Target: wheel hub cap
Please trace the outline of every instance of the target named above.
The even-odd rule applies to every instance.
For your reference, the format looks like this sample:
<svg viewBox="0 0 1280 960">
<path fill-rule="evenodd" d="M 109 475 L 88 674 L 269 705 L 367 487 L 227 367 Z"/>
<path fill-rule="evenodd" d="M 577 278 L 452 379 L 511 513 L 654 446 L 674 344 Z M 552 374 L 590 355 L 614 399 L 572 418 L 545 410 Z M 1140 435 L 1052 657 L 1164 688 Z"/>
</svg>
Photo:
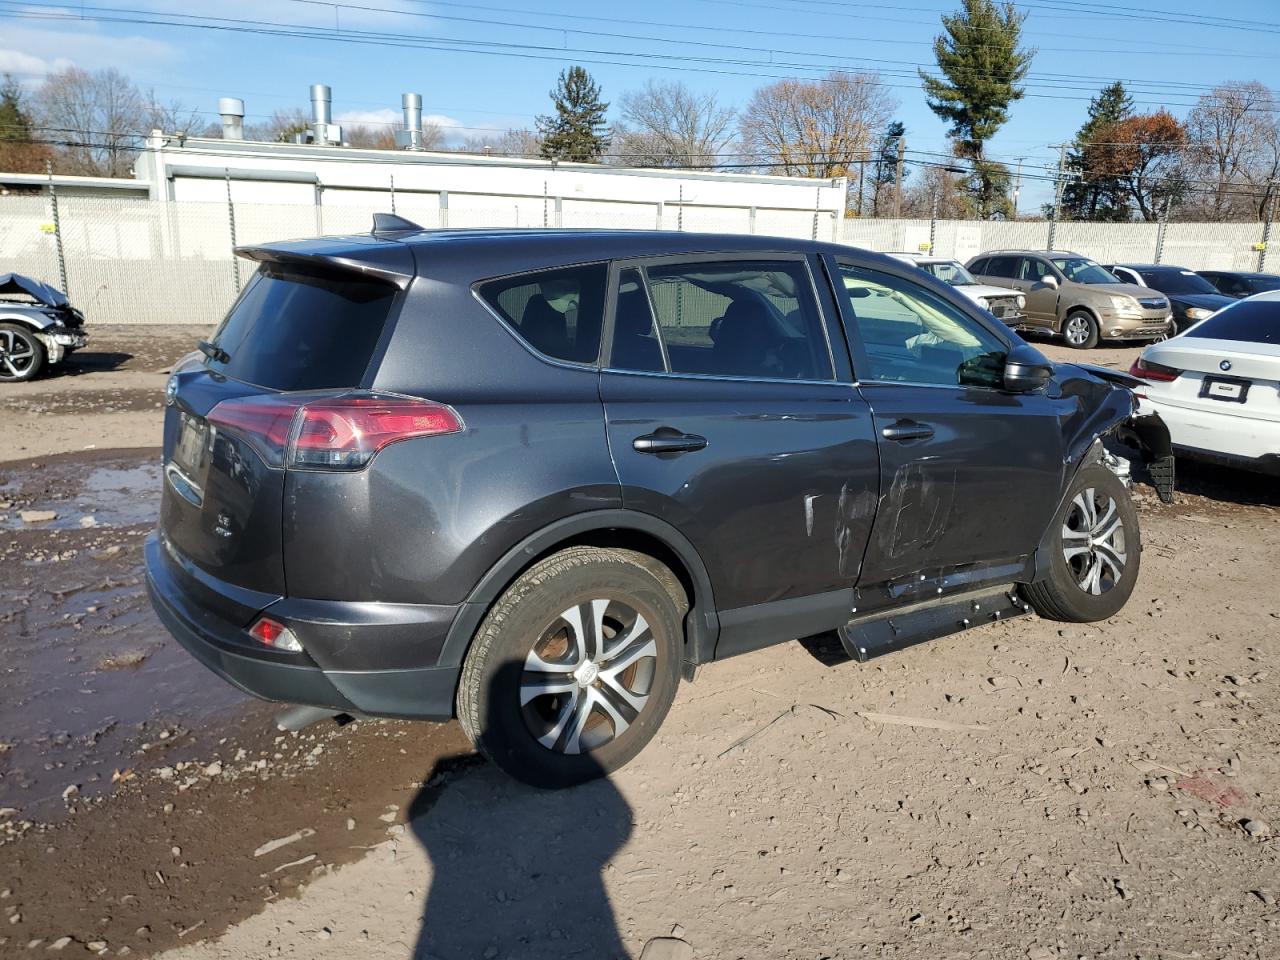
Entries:
<svg viewBox="0 0 1280 960">
<path fill-rule="evenodd" d="M 1127 560 L 1124 525 L 1114 498 L 1093 488 L 1087 488 L 1074 497 L 1062 528 L 1063 555 L 1080 589 L 1092 595 L 1100 595 L 1114 588 L 1123 578 Z"/>
<path fill-rule="evenodd" d="M 645 709 L 657 675 L 658 645 L 645 618 L 627 604 L 617 600 L 595 599 L 564 610 L 542 633 L 526 657 L 520 682 L 520 703 L 528 730 L 542 746 L 560 753 L 579 754 L 601 746 L 622 735 Z"/>
</svg>

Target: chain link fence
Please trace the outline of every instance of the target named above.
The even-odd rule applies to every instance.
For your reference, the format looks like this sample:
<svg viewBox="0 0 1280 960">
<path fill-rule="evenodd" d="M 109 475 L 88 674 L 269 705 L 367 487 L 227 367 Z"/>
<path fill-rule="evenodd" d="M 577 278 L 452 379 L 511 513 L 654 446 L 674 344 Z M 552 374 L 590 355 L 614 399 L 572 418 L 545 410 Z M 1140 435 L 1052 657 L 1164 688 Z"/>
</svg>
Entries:
<svg viewBox="0 0 1280 960">
<path fill-rule="evenodd" d="M 454 197 L 451 206 L 416 194 L 389 194 L 353 204 L 262 204 L 148 200 L 52 195 L 0 197 L 0 272 L 19 272 L 62 287 L 92 324 L 215 324 L 249 275 L 250 266 L 231 255 L 232 246 L 326 235 L 368 233 L 373 213 L 391 210 L 427 228 L 565 227 L 675 230 L 820 239 L 883 252 L 924 252 L 965 261 L 986 250 L 1051 248 L 1074 251 L 1102 262 L 1160 262 L 1196 269 L 1267 270 L 1264 223 L 1052 223 L 1041 221 L 955 221 L 920 219 L 836 219 L 831 212 L 701 206 L 681 203 L 607 203 L 550 197 L 503 204 L 482 196 Z"/>
</svg>

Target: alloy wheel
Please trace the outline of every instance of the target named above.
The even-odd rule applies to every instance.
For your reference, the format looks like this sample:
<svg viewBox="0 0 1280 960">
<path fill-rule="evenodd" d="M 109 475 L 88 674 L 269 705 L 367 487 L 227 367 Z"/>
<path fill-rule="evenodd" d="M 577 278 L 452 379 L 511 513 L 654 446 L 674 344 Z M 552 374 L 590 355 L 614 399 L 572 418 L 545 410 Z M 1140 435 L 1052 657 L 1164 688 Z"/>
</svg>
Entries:
<svg viewBox="0 0 1280 960">
<path fill-rule="evenodd" d="M 1065 332 L 1065 337 L 1070 344 L 1077 346 L 1086 342 L 1090 335 L 1090 329 L 1088 321 L 1077 314 L 1067 320 Z"/>
<path fill-rule="evenodd" d="M 30 336 L 16 330 L 6 329 L 0 331 L 0 380 L 19 379 L 27 375 L 36 359 L 35 343 Z"/>
<path fill-rule="evenodd" d="M 544 630 L 526 657 L 520 684 L 520 701 L 527 727 L 540 744 L 553 751 L 568 754 L 586 753 L 621 736 L 644 711 L 657 674 L 659 647 L 645 618 L 627 604 L 616 600 L 594 599 L 566 609 Z"/>
<path fill-rule="evenodd" d="M 1094 595 L 1102 595 L 1115 587 L 1123 577 L 1127 558 L 1124 526 L 1115 499 L 1091 486 L 1075 495 L 1063 524 L 1062 531 L 1063 554 L 1077 584 L 1084 592 Z"/>
</svg>

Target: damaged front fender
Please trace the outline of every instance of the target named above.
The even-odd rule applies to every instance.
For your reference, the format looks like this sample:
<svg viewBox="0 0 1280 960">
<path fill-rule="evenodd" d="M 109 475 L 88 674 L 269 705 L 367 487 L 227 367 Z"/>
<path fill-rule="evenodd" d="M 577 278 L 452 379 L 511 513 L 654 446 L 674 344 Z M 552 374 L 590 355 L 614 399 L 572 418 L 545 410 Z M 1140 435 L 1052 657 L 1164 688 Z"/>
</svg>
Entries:
<svg viewBox="0 0 1280 960">
<path fill-rule="evenodd" d="M 1078 397 L 1077 413 L 1068 418 L 1065 428 L 1065 461 L 1069 468 L 1077 469 L 1087 460 L 1097 441 L 1109 436 L 1136 451 L 1142 459 L 1162 502 L 1172 504 L 1175 478 L 1174 458 L 1168 429 L 1157 413 L 1139 415 L 1137 399 L 1132 390 L 1143 382 L 1123 372 L 1089 365 L 1065 364 L 1056 368 L 1056 378 L 1062 397 Z"/>
</svg>

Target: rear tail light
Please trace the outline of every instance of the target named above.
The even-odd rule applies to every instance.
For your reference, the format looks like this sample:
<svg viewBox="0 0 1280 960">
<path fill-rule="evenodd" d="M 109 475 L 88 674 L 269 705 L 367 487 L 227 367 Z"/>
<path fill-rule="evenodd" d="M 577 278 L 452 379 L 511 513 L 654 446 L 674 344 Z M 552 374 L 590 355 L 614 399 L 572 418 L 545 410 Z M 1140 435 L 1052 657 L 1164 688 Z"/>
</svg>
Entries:
<svg viewBox="0 0 1280 960">
<path fill-rule="evenodd" d="M 1173 382 L 1181 375 L 1182 371 L 1178 369 L 1149 361 L 1139 357 L 1132 365 L 1129 371 L 1130 375 L 1149 381 L 1160 382 Z"/>
<path fill-rule="evenodd" d="M 460 432 L 464 426 L 458 414 L 448 405 L 420 399 L 381 394 L 363 393 L 331 397 L 269 395 L 223 401 L 210 412 L 207 419 L 217 430 L 241 437 L 260 453 L 269 466 L 325 470 L 356 470 L 366 465 L 381 448 L 401 440 Z"/>
<path fill-rule="evenodd" d="M 279 622 L 267 617 L 260 617 L 249 629 L 249 635 L 258 642 L 273 649 L 291 652 L 301 652 L 303 648 L 291 630 Z"/>
</svg>

